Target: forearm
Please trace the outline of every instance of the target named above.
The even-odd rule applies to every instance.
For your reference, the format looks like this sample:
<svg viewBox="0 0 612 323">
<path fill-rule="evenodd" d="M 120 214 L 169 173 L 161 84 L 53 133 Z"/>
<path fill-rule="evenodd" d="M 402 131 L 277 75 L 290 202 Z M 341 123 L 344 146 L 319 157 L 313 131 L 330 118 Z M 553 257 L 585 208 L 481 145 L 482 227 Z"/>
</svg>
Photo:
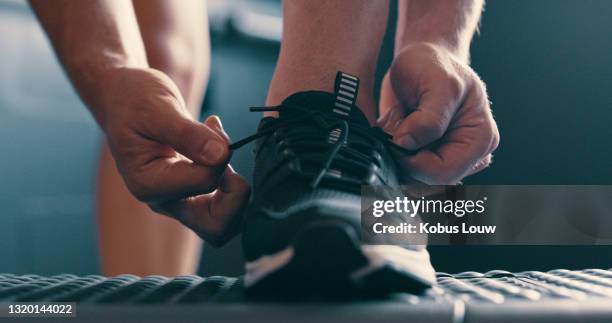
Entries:
<svg viewBox="0 0 612 323">
<path fill-rule="evenodd" d="M 112 0 L 79 1 L 67 0 L 30 0 L 31 5 L 48 35 L 59 58 L 79 94 L 89 108 L 100 125 L 104 127 L 104 93 L 108 80 L 109 71 L 120 68 L 129 67 L 147 67 L 147 61 L 144 47 L 140 34 L 131 1 Z"/>
<path fill-rule="evenodd" d="M 413 43 L 426 42 L 445 47 L 465 62 L 469 62 L 469 49 L 472 38 L 477 29 L 483 6 L 485 0 L 400 0 L 398 8 L 398 18 L 396 38 L 396 52 Z"/>
</svg>

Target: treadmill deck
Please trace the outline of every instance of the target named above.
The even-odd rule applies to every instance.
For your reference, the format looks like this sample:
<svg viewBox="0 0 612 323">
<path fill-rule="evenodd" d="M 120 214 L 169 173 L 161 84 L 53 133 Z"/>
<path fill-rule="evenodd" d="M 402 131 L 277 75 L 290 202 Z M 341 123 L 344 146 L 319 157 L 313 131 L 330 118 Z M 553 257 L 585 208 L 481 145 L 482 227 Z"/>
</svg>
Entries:
<svg viewBox="0 0 612 323">
<path fill-rule="evenodd" d="M 546 272 L 530 271 L 515 273 L 499 270 L 484 273 L 464 272 L 456 274 L 437 273 L 438 285 L 423 295 L 397 294 L 385 299 L 362 299 L 323 301 L 255 301 L 244 298 L 241 278 L 214 276 L 205 278 L 197 276 L 180 276 L 171 278 L 159 276 L 138 277 L 129 274 L 115 277 L 63 275 L 51 276 L 0 274 L 0 303 L 49 302 L 77 302 L 77 321 L 100 322 L 116 319 L 134 320 L 195 322 L 200 320 L 213 321 L 271 321 L 275 320 L 332 321 L 349 319 L 356 322 L 382 319 L 386 322 L 412 320 L 434 322 L 515 322 L 519 319 L 525 322 L 612 322 L 612 270 L 590 269 L 575 271 L 558 269 Z M 47 319 L 61 321 L 67 318 Z"/>
</svg>

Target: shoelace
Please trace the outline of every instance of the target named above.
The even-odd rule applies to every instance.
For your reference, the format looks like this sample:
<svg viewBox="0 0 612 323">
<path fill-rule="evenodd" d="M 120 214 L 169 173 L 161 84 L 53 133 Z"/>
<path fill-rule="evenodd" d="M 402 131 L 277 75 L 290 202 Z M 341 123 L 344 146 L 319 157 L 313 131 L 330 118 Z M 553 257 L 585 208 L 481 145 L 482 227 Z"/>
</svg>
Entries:
<svg viewBox="0 0 612 323">
<path fill-rule="evenodd" d="M 343 148 L 346 150 L 353 149 L 349 151 L 363 161 L 368 159 L 368 156 L 362 152 L 347 145 L 349 130 L 349 123 L 345 120 L 332 117 L 321 111 L 314 111 L 297 107 L 292 107 L 291 109 L 301 112 L 299 116 L 290 118 L 277 118 L 267 126 L 262 128 L 255 134 L 242 139 L 229 145 L 230 150 L 235 150 L 259 138 L 269 136 L 281 128 L 286 128 L 304 121 L 312 121 L 318 124 L 322 128 L 331 131 L 335 129 L 339 132 L 335 141 L 326 155 L 323 164 L 321 168 L 311 183 L 311 188 L 317 188 L 325 176 L 329 171 L 334 160 Z M 392 136 L 384 131 L 379 127 L 364 126 L 357 124 L 350 124 L 350 130 L 366 138 L 373 138 L 378 140 L 388 147 L 406 155 L 414 155 L 416 151 L 406 149 L 392 142 Z M 255 112 L 278 111 L 285 107 L 282 105 L 277 106 L 265 107 L 250 107 L 249 112 Z"/>
</svg>

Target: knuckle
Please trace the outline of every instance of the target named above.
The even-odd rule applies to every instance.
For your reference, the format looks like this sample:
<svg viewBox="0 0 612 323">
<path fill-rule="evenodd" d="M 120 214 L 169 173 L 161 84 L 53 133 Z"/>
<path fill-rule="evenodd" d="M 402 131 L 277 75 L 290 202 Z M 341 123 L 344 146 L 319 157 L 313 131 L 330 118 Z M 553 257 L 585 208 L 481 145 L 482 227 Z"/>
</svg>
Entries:
<svg viewBox="0 0 612 323">
<path fill-rule="evenodd" d="M 493 129 L 492 138 L 491 151 L 496 150 L 500 143 L 500 135 L 499 131 L 497 127 L 494 127 Z"/>
<path fill-rule="evenodd" d="M 474 87 L 474 94 L 476 97 L 477 101 L 482 108 L 489 108 L 490 105 L 486 88 L 485 84 L 479 79 L 478 79 L 475 86 Z"/>
<path fill-rule="evenodd" d="M 488 143 L 488 147 L 489 151 L 495 150 L 499 144 L 500 140 L 500 134 L 497 126 L 494 120 L 490 117 L 483 121 L 484 126 L 482 132 L 482 138 Z"/>
<path fill-rule="evenodd" d="M 439 138 L 442 137 L 446 129 L 445 130 L 445 125 L 442 120 L 442 117 L 430 117 L 425 121 L 423 125 L 429 137 Z"/>
<path fill-rule="evenodd" d="M 177 110 L 181 111 L 182 103 L 183 103 L 174 93 L 173 94 L 171 89 L 164 89 L 164 92 L 160 93 L 155 99 L 157 101 L 165 108 L 168 107 L 172 107 L 176 109 Z"/>
<path fill-rule="evenodd" d="M 463 81 L 458 76 L 454 75 L 450 75 L 447 79 L 446 85 L 450 96 L 454 98 L 462 98 L 465 92 L 465 85 Z"/>
<path fill-rule="evenodd" d="M 175 127 L 175 131 L 177 138 L 185 138 L 185 139 L 189 138 L 189 140 L 193 140 L 197 138 L 197 137 L 193 135 L 193 132 L 190 126 L 187 122 L 178 122 L 173 126 Z M 181 142 L 183 141 L 178 141 Z"/>
<path fill-rule="evenodd" d="M 488 122 L 485 120 L 484 126 L 483 126 L 481 134 L 481 138 L 485 139 L 487 141 L 491 141 L 494 139 L 495 133 L 493 125 L 492 125 Z"/>
</svg>

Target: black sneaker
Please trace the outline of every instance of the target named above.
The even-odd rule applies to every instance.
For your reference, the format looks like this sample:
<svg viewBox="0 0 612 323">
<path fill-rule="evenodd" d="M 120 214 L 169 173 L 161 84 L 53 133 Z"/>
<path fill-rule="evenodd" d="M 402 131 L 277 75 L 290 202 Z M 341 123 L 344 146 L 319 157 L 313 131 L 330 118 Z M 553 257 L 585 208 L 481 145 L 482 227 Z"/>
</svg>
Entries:
<svg viewBox="0 0 612 323">
<path fill-rule="evenodd" d="M 245 285 L 249 295 L 324 295 L 332 293 L 386 293 L 400 292 L 421 293 L 435 283 L 435 274 L 424 246 L 406 248 L 389 245 L 362 245 L 360 241 L 361 217 L 361 185 L 398 187 L 396 166 L 389 149 L 392 145 L 390 137 L 379 128 L 370 126 L 366 118 L 354 104 L 357 93 L 359 81 L 356 77 L 340 72 L 336 79 L 335 94 L 318 91 L 301 92 L 291 95 L 279 107 L 251 108 L 251 111 L 278 111 L 279 118 L 266 117 L 262 119 L 256 134 L 232 145 L 233 150 L 256 139 L 253 199 L 247 208 L 243 233 L 243 245 L 246 261 Z"/>
</svg>

